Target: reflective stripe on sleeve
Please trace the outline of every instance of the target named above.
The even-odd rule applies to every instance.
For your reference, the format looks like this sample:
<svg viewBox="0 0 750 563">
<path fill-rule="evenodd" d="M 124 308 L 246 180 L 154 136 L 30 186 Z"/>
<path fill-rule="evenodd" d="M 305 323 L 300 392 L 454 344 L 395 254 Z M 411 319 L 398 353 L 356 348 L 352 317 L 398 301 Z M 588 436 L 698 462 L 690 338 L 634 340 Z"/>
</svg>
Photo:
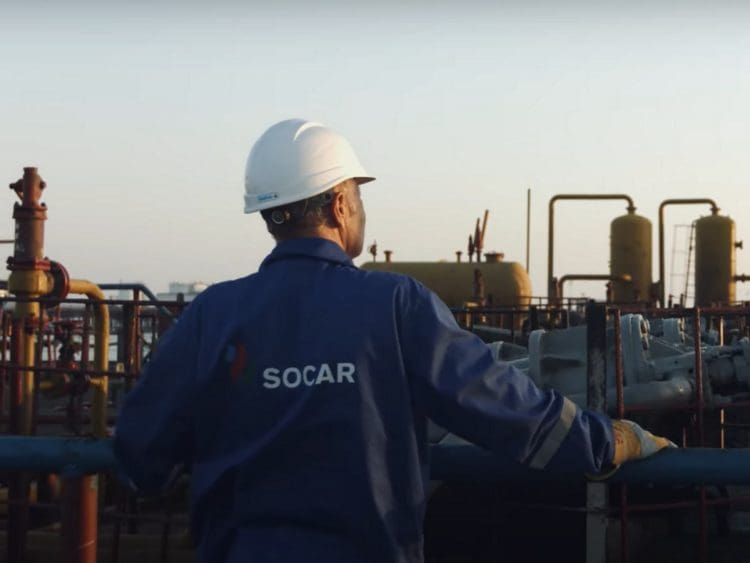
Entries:
<svg viewBox="0 0 750 563">
<path fill-rule="evenodd" d="M 576 414 L 577 408 L 575 404 L 567 398 L 563 398 L 563 404 L 559 419 L 529 464 L 529 467 L 536 469 L 542 469 L 546 466 L 557 451 L 570 430 Z"/>
</svg>

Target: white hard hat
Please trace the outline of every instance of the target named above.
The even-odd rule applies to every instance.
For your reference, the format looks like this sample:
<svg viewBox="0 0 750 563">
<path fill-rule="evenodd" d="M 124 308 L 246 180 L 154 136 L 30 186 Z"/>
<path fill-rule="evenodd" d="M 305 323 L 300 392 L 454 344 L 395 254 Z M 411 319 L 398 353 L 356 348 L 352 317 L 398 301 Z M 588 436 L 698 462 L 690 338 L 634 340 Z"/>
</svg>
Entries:
<svg viewBox="0 0 750 563">
<path fill-rule="evenodd" d="M 247 159 L 245 174 L 245 213 L 251 213 L 303 200 L 321 193 L 348 179 L 353 179 L 361 184 L 376 179 L 367 174 L 347 140 L 342 136 L 321 124 L 300 119 L 289 119 L 278 123 L 269 128 L 254 144 Z"/>
</svg>

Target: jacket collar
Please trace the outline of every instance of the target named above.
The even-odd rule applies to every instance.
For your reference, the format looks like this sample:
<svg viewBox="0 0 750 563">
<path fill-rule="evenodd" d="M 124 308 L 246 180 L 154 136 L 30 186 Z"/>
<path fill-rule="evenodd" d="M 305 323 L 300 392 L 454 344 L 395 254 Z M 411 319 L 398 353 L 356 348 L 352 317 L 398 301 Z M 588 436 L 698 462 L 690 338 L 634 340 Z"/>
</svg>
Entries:
<svg viewBox="0 0 750 563">
<path fill-rule="evenodd" d="M 333 242 L 326 239 L 318 238 L 301 238 L 279 242 L 272 252 L 265 258 L 260 267 L 261 270 L 273 263 L 282 260 L 293 258 L 309 258 L 327 261 L 343 265 L 354 267 L 352 260 L 343 250 L 340 246 Z"/>
</svg>

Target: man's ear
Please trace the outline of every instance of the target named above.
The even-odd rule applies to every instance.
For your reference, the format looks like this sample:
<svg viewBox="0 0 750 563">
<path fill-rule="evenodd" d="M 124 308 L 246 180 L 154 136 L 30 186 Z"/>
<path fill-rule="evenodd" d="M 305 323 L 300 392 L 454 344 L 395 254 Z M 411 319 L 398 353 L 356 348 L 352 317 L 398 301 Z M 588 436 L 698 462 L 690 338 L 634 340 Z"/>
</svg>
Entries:
<svg viewBox="0 0 750 563">
<path fill-rule="evenodd" d="M 336 227 L 344 226 L 348 210 L 347 203 L 344 191 L 339 191 L 334 194 L 330 205 L 331 205 L 332 216 Z"/>
</svg>

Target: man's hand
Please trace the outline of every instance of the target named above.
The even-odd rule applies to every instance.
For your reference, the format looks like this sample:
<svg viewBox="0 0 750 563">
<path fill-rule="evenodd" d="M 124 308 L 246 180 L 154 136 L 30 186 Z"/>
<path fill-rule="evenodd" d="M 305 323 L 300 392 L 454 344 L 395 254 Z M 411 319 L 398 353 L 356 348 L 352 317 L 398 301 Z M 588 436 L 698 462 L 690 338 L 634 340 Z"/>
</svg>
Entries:
<svg viewBox="0 0 750 563">
<path fill-rule="evenodd" d="M 675 444 L 666 438 L 653 435 L 652 433 L 644 429 L 634 422 L 627 420 L 612 420 L 615 443 L 613 462 L 614 466 L 628 461 L 645 458 L 666 447 L 677 447 Z"/>
</svg>

